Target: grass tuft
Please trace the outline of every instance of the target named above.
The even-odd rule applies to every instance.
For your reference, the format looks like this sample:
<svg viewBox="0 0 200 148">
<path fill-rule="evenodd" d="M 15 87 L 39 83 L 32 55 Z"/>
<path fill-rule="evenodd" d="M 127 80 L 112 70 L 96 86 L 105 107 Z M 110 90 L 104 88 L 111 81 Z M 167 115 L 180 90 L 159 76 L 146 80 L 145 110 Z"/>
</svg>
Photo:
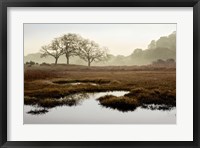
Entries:
<svg viewBox="0 0 200 148">
<path fill-rule="evenodd" d="M 163 104 L 167 105 L 176 106 L 176 92 L 174 89 L 173 91 L 169 90 L 168 91 L 164 90 L 159 90 L 157 89 L 153 90 L 149 90 L 143 88 L 139 88 L 131 90 L 131 92 L 127 94 L 124 95 L 131 98 L 137 98 L 137 99 L 140 103 L 141 104 Z"/>
<path fill-rule="evenodd" d="M 131 111 L 135 110 L 138 106 L 139 104 L 137 100 L 136 99 L 132 99 L 128 97 L 123 96 L 119 97 L 118 97 L 111 95 L 107 95 L 103 97 L 101 97 L 98 99 L 101 105 L 106 106 L 104 107 L 109 107 L 115 109 L 125 112 L 126 111 Z"/>
</svg>

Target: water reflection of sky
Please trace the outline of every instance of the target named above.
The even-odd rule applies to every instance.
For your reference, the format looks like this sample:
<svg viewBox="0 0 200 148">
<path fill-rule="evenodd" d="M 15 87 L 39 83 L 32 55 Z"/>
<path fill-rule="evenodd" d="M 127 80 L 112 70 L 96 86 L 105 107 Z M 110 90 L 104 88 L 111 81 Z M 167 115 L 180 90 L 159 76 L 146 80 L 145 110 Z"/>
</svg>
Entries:
<svg viewBox="0 0 200 148">
<path fill-rule="evenodd" d="M 36 109 L 32 106 L 25 105 L 24 108 L 24 124 L 124 124 L 175 124 L 176 122 L 176 108 L 174 108 L 170 110 L 165 111 L 159 110 L 152 110 L 140 107 L 139 107 L 134 111 L 125 112 L 121 112 L 117 110 L 102 107 L 96 99 L 102 96 L 106 95 L 110 95 L 121 96 L 127 93 L 128 92 L 122 91 L 116 91 L 114 92 L 105 92 L 97 93 L 89 95 L 89 99 L 86 99 L 76 106 L 60 106 L 53 108 L 49 109 L 49 112 L 45 114 L 41 114 L 37 115 L 28 114 L 27 112 L 31 110 L 35 110 Z"/>
</svg>

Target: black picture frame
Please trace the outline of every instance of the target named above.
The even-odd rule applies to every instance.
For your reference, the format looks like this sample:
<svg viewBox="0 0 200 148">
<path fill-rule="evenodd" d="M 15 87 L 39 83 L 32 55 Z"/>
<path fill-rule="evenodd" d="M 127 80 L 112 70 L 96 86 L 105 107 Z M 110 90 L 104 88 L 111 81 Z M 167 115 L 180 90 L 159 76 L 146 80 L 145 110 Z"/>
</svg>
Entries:
<svg viewBox="0 0 200 148">
<path fill-rule="evenodd" d="M 191 148 L 200 147 L 200 131 L 199 124 L 200 116 L 199 86 L 200 82 L 199 80 L 200 70 L 199 65 L 200 67 L 200 36 L 200 4 L 199 0 L 94 0 L 31 0 L 1 0 L 0 3 L 0 67 L 0 146 L 3 148 L 8 148 L 12 147 L 16 148 L 27 147 L 31 148 L 34 147 L 90 147 L 139 147 L 143 148 L 148 147 L 152 147 L 179 148 L 177 147 Z M 193 141 L 151 141 L 153 142 L 145 141 L 126 141 L 128 142 L 119 141 L 115 142 L 111 141 L 87 141 L 83 142 L 79 141 L 61 141 L 63 142 L 51 141 L 7 141 L 7 8 L 10 7 L 193 7 Z"/>
</svg>

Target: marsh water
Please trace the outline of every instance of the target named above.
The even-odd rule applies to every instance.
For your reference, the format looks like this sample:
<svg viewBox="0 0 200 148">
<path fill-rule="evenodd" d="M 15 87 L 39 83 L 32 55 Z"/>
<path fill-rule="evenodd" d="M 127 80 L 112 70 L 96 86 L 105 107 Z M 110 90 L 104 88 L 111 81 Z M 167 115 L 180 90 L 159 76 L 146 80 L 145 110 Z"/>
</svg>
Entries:
<svg viewBox="0 0 200 148">
<path fill-rule="evenodd" d="M 142 107 L 138 107 L 133 111 L 122 112 L 116 109 L 107 108 L 99 104 L 98 98 L 107 95 L 122 96 L 129 91 L 113 91 L 111 92 L 88 93 L 83 95 L 76 94 L 78 98 L 82 97 L 76 105 L 70 106 L 59 106 L 52 108 L 48 109 L 40 107 L 28 105 L 24 105 L 24 124 L 176 124 L 176 108 L 174 107 L 169 110 L 165 110 L 151 109 L 157 107 L 148 107 L 144 108 Z M 39 114 L 34 114 L 34 110 L 39 110 L 42 112 Z"/>
</svg>

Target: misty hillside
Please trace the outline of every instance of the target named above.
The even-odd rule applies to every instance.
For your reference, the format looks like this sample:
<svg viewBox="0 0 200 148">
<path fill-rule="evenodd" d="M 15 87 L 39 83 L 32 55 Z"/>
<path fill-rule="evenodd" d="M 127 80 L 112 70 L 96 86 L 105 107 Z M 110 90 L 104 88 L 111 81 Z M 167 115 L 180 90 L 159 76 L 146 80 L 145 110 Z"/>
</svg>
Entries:
<svg viewBox="0 0 200 148">
<path fill-rule="evenodd" d="M 152 40 L 148 46 L 148 48 L 144 50 L 142 49 L 133 49 L 133 53 L 128 56 L 118 55 L 119 56 L 109 55 L 109 60 L 102 62 L 92 63 L 93 66 L 97 66 L 120 65 L 143 65 L 150 64 L 154 61 L 161 59 L 165 60 L 168 59 L 172 59 L 176 60 L 176 32 L 173 32 L 173 33 L 167 36 L 160 37 L 158 40 Z M 43 58 L 39 57 L 42 55 L 40 53 L 36 53 L 34 54 L 30 54 L 24 57 L 24 62 L 35 61 L 33 62 L 41 63 L 45 62 L 46 63 L 54 63 L 54 58 L 49 56 L 50 57 Z M 70 57 L 70 64 L 87 65 L 87 63 L 75 55 L 74 57 Z M 58 59 L 58 63 L 66 63 L 66 58 L 64 55 Z"/>
</svg>

